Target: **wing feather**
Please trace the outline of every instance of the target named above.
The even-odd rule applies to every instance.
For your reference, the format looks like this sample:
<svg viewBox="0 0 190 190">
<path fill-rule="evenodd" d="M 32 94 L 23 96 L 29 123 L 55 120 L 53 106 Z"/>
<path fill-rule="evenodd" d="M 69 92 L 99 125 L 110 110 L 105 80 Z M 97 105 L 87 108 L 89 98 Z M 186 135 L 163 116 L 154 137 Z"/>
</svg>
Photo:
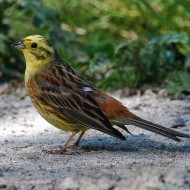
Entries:
<svg viewBox="0 0 190 190">
<path fill-rule="evenodd" d="M 60 67 L 55 69 L 56 65 L 53 65 L 49 70 L 36 76 L 35 79 L 37 84 L 40 89 L 39 98 L 43 103 L 51 107 L 56 110 L 61 114 L 62 114 L 75 122 L 79 123 L 84 126 L 101 131 L 108 134 L 121 139 L 126 139 L 119 131 L 112 127 L 112 126 L 108 119 L 105 115 L 101 110 L 93 97 L 94 93 L 96 92 L 96 88 L 92 86 L 89 82 L 81 78 L 74 72 L 68 73 L 64 66 L 58 66 Z M 56 69 L 62 69 L 62 72 L 52 72 L 51 69 L 55 70 Z M 64 76 L 67 76 L 67 78 L 61 76 L 60 73 L 65 72 Z M 91 89 L 86 92 L 86 88 Z M 54 85 L 58 83 L 60 85 Z"/>
</svg>

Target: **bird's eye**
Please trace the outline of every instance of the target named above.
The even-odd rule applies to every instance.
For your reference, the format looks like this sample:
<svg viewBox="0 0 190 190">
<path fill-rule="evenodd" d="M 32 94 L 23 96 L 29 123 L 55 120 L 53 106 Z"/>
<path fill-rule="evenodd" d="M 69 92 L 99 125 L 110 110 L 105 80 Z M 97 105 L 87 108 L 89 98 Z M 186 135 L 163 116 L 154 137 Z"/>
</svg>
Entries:
<svg viewBox="0 0 190 190">
<path fill-rule="evenodd" d="M 37 48 L 38 44 L 37 46 L 37 43 L 32 43 L 31 46 L 33 48 Z"/>
</svg>

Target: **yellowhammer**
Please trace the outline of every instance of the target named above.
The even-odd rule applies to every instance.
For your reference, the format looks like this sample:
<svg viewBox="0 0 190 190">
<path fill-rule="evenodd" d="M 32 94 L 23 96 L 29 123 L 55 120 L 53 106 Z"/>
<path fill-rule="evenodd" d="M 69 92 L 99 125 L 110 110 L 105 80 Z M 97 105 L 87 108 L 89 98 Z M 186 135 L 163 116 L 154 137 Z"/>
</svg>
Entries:
<svg viewBox="0 0 190 190">
<path fill-rule="evenodd" d="M 86 130 L 91 129 L 95 129 L 103 132 L 117 138 L 124 140 L 127 139 L 111 125 L 115 125 L 129 132 L 125 126 L 129 124 L 148 130 L 167 137 L 176 141 L 180 141 L 179 137 L 189 138 L 190 136 L 164 127 L 153 123 L 143 119 L 130 112 L 122 103 L 103 92 L 81 76 L 65 62 L 61 60 L 58 53 L 50 40 L 40 35 L 32 35 L 22 39 L 21 41 L 12 45 L 13 46 L 19 48 L 23 53 L 26 61 L 25 80 L 25 84 L 33 104 L 41 116 L 54 126 L 63 130 L 71 132 L 72 134 L 63 147 L 60 152 L 65 153 L 68 146 L 73 138 L 77 133 L 81 132 L 78 139 L 75 144 L 77 147 Z"/>
</svg>

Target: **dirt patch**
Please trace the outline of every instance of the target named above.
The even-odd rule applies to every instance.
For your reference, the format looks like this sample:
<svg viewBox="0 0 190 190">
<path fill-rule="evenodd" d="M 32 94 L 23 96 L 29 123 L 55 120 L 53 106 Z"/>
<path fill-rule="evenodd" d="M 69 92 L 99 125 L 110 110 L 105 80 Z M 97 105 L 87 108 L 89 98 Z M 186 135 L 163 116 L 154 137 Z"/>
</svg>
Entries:
<svg viewBox="0 0 190 190">
<path fill-rule="evenodd" d="M 160 136 L 129 125 L 129 130 L 135 135 L 131 136 L 122 131 L 128 140 L 124 142 L 97 131 L 89 130 L 84 137 L 80 145 L 86 152 L 70 156 L 58 155 L 53 155 L 46 152 L 57 149 L 67 140 L 70 134 L 59 130 L 53 127 L 41 118 L 31 104 L 28 96 L 25 96 L 25 90 L 19 88 L 16 92 L 9 94 L 2 93 L 0 96 L 0 143 L 1 147 L 0 152 L 0 189 L 24 189 L 22 190 L 37 189 L 43 190 L 52 189 L 108 189 L 112 190 L 127 189 L 169 189 L 190 189 L 190 139 L 183 139 L 181 144 Z M 168 98 L 163 98 L 149 91 L 142 96 L 136 96 L 124 98 L 119 98 L 118 92 L 113 95 L 119 99 L 133 111 L 138 115 L 144 118 L 169 127 L 175 126 L 177 130 L 190 135 L 190 100 L 171 100 Z"/>
</svg>

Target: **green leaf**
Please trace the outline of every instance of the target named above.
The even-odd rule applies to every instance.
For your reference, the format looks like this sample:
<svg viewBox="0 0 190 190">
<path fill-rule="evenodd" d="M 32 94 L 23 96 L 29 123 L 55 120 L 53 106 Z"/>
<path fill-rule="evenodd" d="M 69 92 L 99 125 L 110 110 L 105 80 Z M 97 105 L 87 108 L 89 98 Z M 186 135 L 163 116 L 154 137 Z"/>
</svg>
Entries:
<svg viewBox="0 0 190 190">
<path fill-rule="evenodd" d="M 175 43 L 181 43 L 185 44 L 189 42 L 189 39 L 187 33 L 183 32 L 177 33 L 179 32 L 171 32 L 171 33 L 161 36 L 159 36 L 152 38 L 148 44 L 148 45 L 152 45 L 151 46 L 156 44 L 161 45 Z"/>
</svg>

